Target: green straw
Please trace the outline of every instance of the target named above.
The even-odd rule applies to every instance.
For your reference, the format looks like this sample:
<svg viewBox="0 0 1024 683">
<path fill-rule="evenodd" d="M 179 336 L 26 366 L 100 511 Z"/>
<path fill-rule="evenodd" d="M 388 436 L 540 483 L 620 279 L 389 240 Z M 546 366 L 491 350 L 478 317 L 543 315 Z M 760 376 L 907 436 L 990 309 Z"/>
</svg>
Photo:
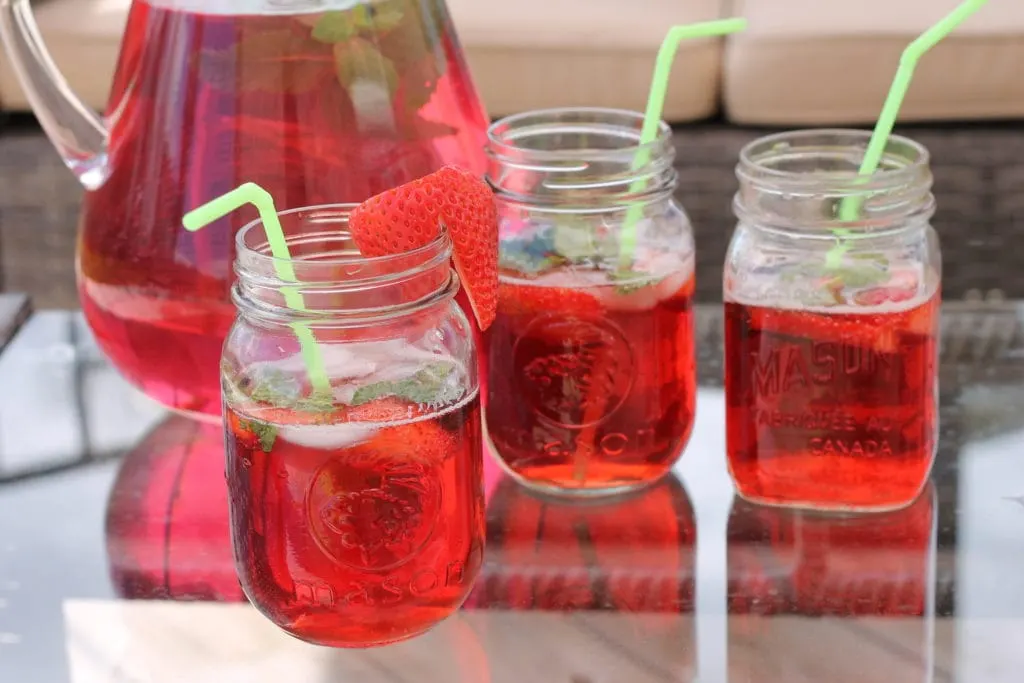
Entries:
<svg viewBox="0 0 1024 683">
<path fill-rule="evenodd" d="M 649 162 L 650 153 L 646 146 L 655 140 L 659 131 L 671 69 L 681 43 L 688 40 L 726 35 L 744 30 L 748 26 L 745 18 L 731 18 L 686 25 L 677 25 L 670 29 L 658 52 L 640 139 L 638 144 L 642 147 L 633 162 L 633 170 L 641 168 Z M 636 223 L 642 216 L 642 206 L 634 205 L 628 211 L 620 238 L 620 269 L 627 270 L 631 267 L 636 240 Z M 642 188 L 644 181 L 638 180 L 630 187 L 630 193 L 636 193 Z"/>
<path fill-rule="evenodd" d="M 903 52 L 895 76 L 858 171 L 858 176 L 871 176 L 877 171 L 918 62 L 923 55 L 953 31 L 965 20 L 983 7 L 990 0 L 965 0 L 949 14 L 910 43 Z M 862 207 L 863 197 L 848 197 L 841 202 L 839 213 L 840 220 L 846 222 L 856 220 Z M 836 267 L 848 246 L 841 242 L 826 254 L 826 266 Z M 836 229 L 835 234 L 840 238 L 849 233 L 844 229 Z"/>
<path fill-rule="evenodd" d="M 298 282 L 292 262 L 293 262 L 272 197 L 267 191 L 254 183 L 248 182 L 187 213 L 182 220 L 184 227 L 192 233 L 199 230 L 247 204 L 253 205 L 258 211 L 271 252 L 278 277 L 285 282 Z M 298 322 L 290 324 L 300 344 L 303 358 L 314 393 L 331 396 L 332 390 L 314 334 L 307 324 Z M 301 293 L 292 287 L 283 287 L 282 291 L 286 304 L 296 311 L 307 311 Z"/>
</svg>

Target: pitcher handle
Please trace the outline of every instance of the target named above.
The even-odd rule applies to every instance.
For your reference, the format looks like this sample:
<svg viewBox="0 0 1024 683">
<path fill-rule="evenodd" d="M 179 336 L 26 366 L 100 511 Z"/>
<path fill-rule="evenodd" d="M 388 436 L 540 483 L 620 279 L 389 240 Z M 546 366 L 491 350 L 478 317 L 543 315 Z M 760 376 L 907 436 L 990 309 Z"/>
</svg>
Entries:
<svg viewBox="0 0 1024 683">
<path fill-rule="evenodd" d="M 0 39 L 39 122 L 67 166 L 87 189 L 91 190 L 101 186 L 107 177 L 106 166 L 107 130 L 100 116 L 85 104 L 71 89 L 53 61 L 43 42 L 28 0 L 0 0 Z"/>
</svg>

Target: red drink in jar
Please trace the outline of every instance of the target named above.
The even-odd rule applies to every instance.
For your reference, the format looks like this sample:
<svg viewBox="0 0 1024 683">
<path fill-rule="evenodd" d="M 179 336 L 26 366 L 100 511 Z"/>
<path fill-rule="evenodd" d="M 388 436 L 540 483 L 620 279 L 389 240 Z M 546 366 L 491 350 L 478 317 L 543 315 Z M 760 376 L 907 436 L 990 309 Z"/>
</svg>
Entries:
<svg viewBox="0 0 1024 683">
<path fill-rule="evenodd" d="M 737 487 L 742 496 L 758 502 L 873 509 L 901 507 L 914 499 L 924 485 L 935 455 L 937 432 L 937 353 L 939 293 L 934 289 L 924 300 L 898 294 L 883 305 L 811 310 L 788 310 L 727 301 L 725 322 L 728 463 Z"/>
<path fill-rule="evenodd" d="M 605 489 L 628 488 L 657 480 L 669 470 L 689 438 L 694 415 L 695 375 L 693 340 L 693 277 L 680 262 L 677 268 L 652 281 L 616 282 L 600 271 L 555 271 L 531 280 L 504 276 L 500 283 L 498 316 L 489 334 L 489 380 L 488 435 L 505 465 L 516 477 L 537 486 L 555 489 Z"/>
<path fill-rule="evenodd" d="M 164 404 L 180 411 L 219 416 L 218 357 L 235 312 L 229 300 L 233 233 L 257 215 L 248 207 L 196 234 L 180 228 L 182 214 L 249 180 L 268 190 L 281 209 L 337 202 L 354 202 L 426 174 L 449 162 L 483 171 L 482 144 L 486 122 L 442 1 L 393 0 L 386 3 L 327 3 L 316 5 L 316 12 L 279 6 L 269 12 L 260 4 L 213 2 L 180 4 L 135 0 L 129 16 L 107 113 L 109 144 L 104 168 L 93 169 L 97 185 L 84 197 L 78 270 L 83 310 L 103 350 L 128 379 Z"/>
<path fill-rule="evenodd" d="M 488 388 L 485 405 L 487 435 L 499 460 L 520 483 L 552 494 L 593 495 L 617 493 L 651 484 L 666 474 L 681 455 L 692 431 L 696 388 L 692 306 L 695 264 L 692 230 L 686 214 L 673 199 L 676 186 L 671 128 L 662 123 L 653 142 L 640 144 L 643 115 L 626 111 L 569 108 L 528 112 L 497 121 L 490 129 L 488 179 L 495 191 L 499 217 L 499 284 L 497 318 L 487 337 Z"/>
<path fill-rule="evenodd" d="M 454 612 L 467 596 L 481 565 L 484 541 L 482 444 L 477 363 L 472 327 L 454 300 L 460 281 L 451 268 L 452 245 L 447 232 L 408 252 L 367 258 L 355 249 L 348 206 L 293 210 L 279 214 L 289 248 L 294 275 L 282 281 L 258 221 L 239 232 L 234 297 L 239 313 L 225 344 L 221 368 L 227 451 L 227 478 L 232 542 L 239 581 L 256 609 L 288 633 L 313 643 L 336 647 L 368 647 L 402 640 L 426 631 Z M 283 293 L 297 286 L 304 302 L 301 309 L 287 304 Z M 292 232 L 295 225 L 320 226 L 317 238 Z"/>
<path fill-rule="evenodd" d="M 375 421 L 334 424 L 307 424 L 309 416 L 273 408 L 228 408 L 227 471 L 237 569 L 246 595 L 261 612 L 289 633 L 318 644 L 343 647 L 386 644 L 422 633 L 454 612 L 467 596 L 482 562 L 483 544 L 479 402 L 477 396 L 443 412 L 405 417 L 417 407 L 382 398 L 361 408 Z"/>
<path fill-rule="evenodd" d="M 724 269 L 726 434 L 727 461 L 739 495 L 756 503 L 828 510 L 885 511 L 910 505 L 925 485 L 936 455 L 938 430 L 937 355 L 942 267 L 938 239 L 929 221 L 935 207 L 926 149 L 899 135 L 888 137 L 877 171 L 869 176 L 858 173 L 869 132 L 836 130 L 781 133 L 757 140 L 742 150 L 737 170 L 740 186 L 733 203 L 739 221 L 727 252 Z"/>
</svg>

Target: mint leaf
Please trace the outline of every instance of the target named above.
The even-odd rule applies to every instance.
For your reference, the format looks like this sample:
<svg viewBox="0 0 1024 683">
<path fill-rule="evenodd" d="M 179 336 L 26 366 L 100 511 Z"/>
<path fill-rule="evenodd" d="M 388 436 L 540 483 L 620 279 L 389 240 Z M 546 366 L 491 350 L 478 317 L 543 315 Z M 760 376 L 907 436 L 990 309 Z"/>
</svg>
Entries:
<svg viewBox="0 0 1024 683">
<path fill-rule="evenodd" d="M 359 28 L 352 13 L 348 11 L 330 11 L 324 13 L 314 26 L 311 34 L 314 39 L 321 42 L 331 44 L 345 41 L 355 36 Z"/>
<path fill-rule="evenodd" d="M 570 262 L 575 263 L 593 258 L 598 254 L 593 233 L 588 224 L 584 222 L 563 221 L 556 224 L 554 231 L 554 251 Z"/>
<path fill-rule="evenodd" d="M 461 397 L 464 389 L 447 381 L 456 367 L 451 363 L 437 363 L 426 367 L 407 379 L 382 381 L 359 388 L 354 394 L 351 402 L 351 406 L 359 406 L 381 398 L 390 397 L 400 398 L 413 403 L 445 405 Z"/>
<path fill-rule="evenodd" d="M 315 392 L 309 395 L 303 395 L 303 385 L 296 377 L 278 371 L 270 370 L 263 373 L 255 380 L 239 388 L 240 394 L 248 396 L 251 400 L 281 408 L 307 413 L 328 413 L 334 410 L 334 395 Z"/>
<path fill-rule="evenodd" d="M 348 89 L 357 81 L 367 81 L 383 84 L 391 95 L 394 95 L 398 85 L 399 78 L 393 62 L 382 54 L 372 42 L 362 38 L 354 38 L 348 41 L 334 45 L 335 68 L 339 82 Z"/>
<path fill-rule="evenodd" d="M 281 407 L 289 407 L 296 403 L 301 397 L 302 388 L 297 378 L 291 375 L 278 371 L 270 370 L 255 379 L 248 391 L 248 395 L 252 400 Z M 243 387 L 243 391 L 247 388 Z"/>
<path fill-rule="evenodd" d="M 277 437 L 277 428 L 274 426 L 255 419 L 242 419 L 239 424 L 242 428 L 255 434 L 259 442 L 260 447 L 263 452 L 269 453 L 272 449 Z"/>
<path fill-rule="evenodd" d="M 859 288 L 875 286 L 883 283 L 889 278 L 886 269 L 864 264 L 864 266 L 858 266 L 852 265 L 829 269 L 823 274 L 842 287 Z"/>
<path fill-rule="evenodd" d="M 401 2 L 384 0 L 386 1 L 361 4 L 352 10 L 359 28 L 377 32 L 387 32 L 392 30 L 402 23 L 404 15 L 403 7 Z"/>
<path fill-rule="evenodd" d="M 617 270 L 609 273 L 609 279 L 617 283 L 615 290 L 617 294 L 626 295 L 655 284 L 662 279 L 651 275 L 650 274 L 626 270 Z"/>
<path fill-rule="evenodd" d="M 309 396 L 303 397 L 297 400 L 293 405 L 294 409 L 301 412 L 314 413 L 325 413 L 334 411 L 334 396 L 331 394 L 327 394 L 319 392 L 314 392 Z"/>
</svg>

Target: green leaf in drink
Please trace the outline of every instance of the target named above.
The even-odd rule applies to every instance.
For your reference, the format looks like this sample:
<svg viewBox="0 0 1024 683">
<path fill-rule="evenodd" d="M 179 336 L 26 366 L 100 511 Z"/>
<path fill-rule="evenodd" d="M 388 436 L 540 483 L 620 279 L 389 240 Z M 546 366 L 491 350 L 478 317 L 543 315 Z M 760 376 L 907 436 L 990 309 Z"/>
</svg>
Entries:
<svg viewBox="0 0 1024 683">
<path fill-rule="evenodd" d="M 358 33 L 359 27 L 350 11 L 332 11 L 324 13 L 314 26 L 311 34 L 314 39 L 327 44 L 339 43 L 350 39 Z"/>
<path fill-rule="evenodd" d="M 239 420 L 241 428 L 251 432 L 257 437 L 261 450 L 268 454 L 272 449 L 277 437 L 277 428 L 273 425 L 251 418 Z"/>
<path fill-rule="evenodd" d="M 568 219 L 562 219 L 553 229 L 553 250 L 571 263 L 577 263 L 594 258 L 597 251 L 593 232 L 587 222 Z"/>
<path fill-rule="evenodd" d="M 464 394 L 463 388 L 447 380 L 456 368 L 453 363 L 435 363 L 424 368 L 408 378 L 401 380 L 388 380 L 364 386 L 356 391 L 351 401 L 351 406 L 359 406 L 378 399 L 391 397 L 398 398 L 417 404 L 445 405 L 454 402 Z"/>
<path fill-rule="evenodd" d="M 389 32 L 401 24 L 405 14 L 402 0 L 386 0 L 382 2 L 370 2 L 358 5 L 350 11 L 355 15 L 357 24 L 361 29 L 380 33 Z"/>
</svg>

